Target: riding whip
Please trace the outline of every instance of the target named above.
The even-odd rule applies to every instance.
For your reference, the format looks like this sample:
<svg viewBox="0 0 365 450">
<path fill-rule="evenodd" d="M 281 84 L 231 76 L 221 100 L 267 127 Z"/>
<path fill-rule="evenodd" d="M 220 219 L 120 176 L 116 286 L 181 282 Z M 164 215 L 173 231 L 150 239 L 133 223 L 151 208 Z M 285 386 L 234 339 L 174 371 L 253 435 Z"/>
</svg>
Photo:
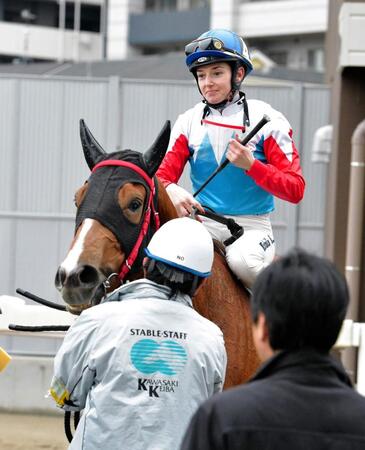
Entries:
<svg viewBox="0 0 365 450">
<path fill-rule="evenodd" d="M 264 125 L 270 121 L 270 120 L 269 116 L 265 115 L 262 118 L 250 132 L 243 139 L 243 140 L 239 142 L 243 145 L 246 145 L 257 133 Z M 222 163 L 218 166 L 218 167 L 208 178 L 193 195 L 193 197 L 196 197 L 206 186 L 215 176 L 227 166 L 230 161 L 227 159 Z"/>
</svg>

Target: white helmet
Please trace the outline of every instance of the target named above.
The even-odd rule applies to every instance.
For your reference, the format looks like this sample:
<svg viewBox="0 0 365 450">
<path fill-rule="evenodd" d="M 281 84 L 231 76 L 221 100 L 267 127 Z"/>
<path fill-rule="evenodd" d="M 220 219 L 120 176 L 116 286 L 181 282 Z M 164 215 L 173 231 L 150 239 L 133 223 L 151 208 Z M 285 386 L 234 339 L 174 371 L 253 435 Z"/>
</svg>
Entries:
<svg viewBox="0 0 365 450">
<path fill-rule="evenodd" d="M 155 260 L 160 261 L 186 272 L 189 272 L 200 277 L 207 277 L 210 275 L 213 262 L 214 254 L 213 242 L 211 236 L 204 226 L 199 222 L 190 218 L 185 217 L 171 220 L 164 224 L 153 236 L 148 246 L 145 250 L 148 257 Z"/>
</svg>

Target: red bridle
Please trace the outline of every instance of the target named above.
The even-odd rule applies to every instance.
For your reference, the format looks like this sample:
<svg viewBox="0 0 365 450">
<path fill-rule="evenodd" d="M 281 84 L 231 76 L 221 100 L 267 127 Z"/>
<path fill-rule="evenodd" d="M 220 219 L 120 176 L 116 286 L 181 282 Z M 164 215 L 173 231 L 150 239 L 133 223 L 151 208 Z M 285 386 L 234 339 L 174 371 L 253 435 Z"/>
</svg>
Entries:
<svg viewBox="0 0 365 450">
<path fill-rule="evenodd" d="M 149 186 L 150 190 L 147 206 L 140 232 L 132 250 L 122 265 L 119 274 L 119 279 L 122 281 L 131 268 L 138 254 L 141 245 L 150 225 L 151 215 L 151 211 L 152 211 L 154 219 L 156 230 L 160 227 L 159 213 L 156 211 L 153 199 L 156 193 L 156 189 L 154 179 L 149 177 L 139 166 L 129 162 L 118 160 L 105 160 L 95 165 L 91 172 L 95 172 L 99 168 L 107 166 L 122 166 L 131 169 L 143 178 Z"/>
</svg>

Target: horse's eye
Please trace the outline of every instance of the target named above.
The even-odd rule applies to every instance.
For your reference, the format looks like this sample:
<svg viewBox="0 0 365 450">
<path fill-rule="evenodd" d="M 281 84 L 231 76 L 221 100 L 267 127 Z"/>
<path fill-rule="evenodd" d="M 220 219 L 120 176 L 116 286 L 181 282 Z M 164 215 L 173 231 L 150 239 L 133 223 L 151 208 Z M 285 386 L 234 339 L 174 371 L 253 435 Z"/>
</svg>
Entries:
<svg viewBox="0 0 365 450">
<path fill-rule="evenodd" d="M 129 203 L 128 208 L 130 211 L 135 212 L 141 207 L 142 203 L 140 200 L 135 200 L 137 199 L 133 200 Z"/>
</svg>

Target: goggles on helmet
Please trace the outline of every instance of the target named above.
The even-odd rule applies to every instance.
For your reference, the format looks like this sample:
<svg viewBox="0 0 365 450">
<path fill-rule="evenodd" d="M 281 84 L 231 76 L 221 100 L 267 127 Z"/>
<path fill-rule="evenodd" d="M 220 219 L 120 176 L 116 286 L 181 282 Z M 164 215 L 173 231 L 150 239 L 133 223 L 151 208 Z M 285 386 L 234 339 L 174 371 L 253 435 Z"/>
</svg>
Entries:
<svg viewBox="0 0 365 450">
<path fill-rule="evenodd" d="M 236 54 L 240 56 L 239 53 L 232 49 L 225 48 L 223 43 L 220 39 L 211 37 L 207 37 L 202 39 L 193 41 L 185 46 L 185 55 L 188 56 L 198 50 L 198 49 L 202 51 L 208 50 L 225 51 Z"/>
</svg>

